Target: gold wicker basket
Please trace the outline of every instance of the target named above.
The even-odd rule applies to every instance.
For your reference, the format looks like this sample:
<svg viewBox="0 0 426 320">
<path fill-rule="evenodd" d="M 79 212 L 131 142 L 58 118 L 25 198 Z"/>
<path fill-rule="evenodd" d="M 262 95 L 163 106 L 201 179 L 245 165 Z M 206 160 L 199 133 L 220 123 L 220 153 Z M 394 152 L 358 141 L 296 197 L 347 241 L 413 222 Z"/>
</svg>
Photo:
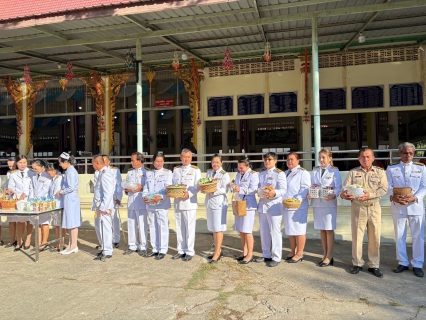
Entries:
<svg viewBox="0 0 426 320">
<path fill-rule="evenodd" d="M 393 194 L 396 195 L 402 196 L 411 195 L 412 193 L 412 188 L 408 187 L 394 187 L 393 190 Z"/>
<path fill-rule="evenodd" d="M 199 184 L 198 186 L 200 189 L 200 191 L 206 194 L 216 192 L 218 188 L 217 187 L 219 180 L 215 180 L 210 183 L 203 184 Z"/>
<path fill-rule="evenodd" d="M 293 199 L 289 198 L 291 199 L 284 199 L 282 202 L 282 203 L 285 208 L 292 209 L 296 209 L 300 207 L 301 206 L 301 202 L 297 199 Z"/>
<path fill-rule="evenodd" d="M 166 195 L 171 198 L 182 198 L 185 194 L 187 187 L 185 186 L 181 186 L 175 187 L 171 186 L 167 186 L 166 189 Z"/>
<path fill-rule="evenodd" d="M 13 210 L 16 208 L 16 204 L 18 200 L 16 198 L 16 194 L 13 194 L 14 199 L 7 199 L 2 189 L 0 189 L 1 190 L 0 192 L 2 196 L 1 195 L 0 202 L 0 206 L 2 210 Z"/>
</svg>

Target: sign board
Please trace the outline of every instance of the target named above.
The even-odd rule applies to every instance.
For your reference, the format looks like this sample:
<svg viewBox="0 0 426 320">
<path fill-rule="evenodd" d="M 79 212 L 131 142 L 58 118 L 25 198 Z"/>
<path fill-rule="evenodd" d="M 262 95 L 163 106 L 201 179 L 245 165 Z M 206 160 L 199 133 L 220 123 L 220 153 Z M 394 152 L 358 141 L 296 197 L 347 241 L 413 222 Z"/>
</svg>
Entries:
<svg viewBox="0 0 426 320">
<path fill-rule="evenodd" d="M 405 106 L 412 106 L 423 105 L 423 89 L 420 83 L 412 83 L 410 84 L 406 84 L 390 85 L 390 107 Z"/>
<path fill-rule="evenodd" d="M 208 116 L 210 117 L 223 116 L 232 116 L 233 114 L 233 97 L 229 96 L 226 96 L 222 97 L 212 97 L 208 98 Z"/>
<path fill-rule="evenodd" d="M 238 96 L 238 115 L 257 115 L 264 114 L 264 95 L 260 94 L 256 94 L 258 95 L 250 95 Z"/>
<path fill-rule="evenodd" d="M 270 113 L 280 113 L 293 112 L 297 112 L 297 93 L 293 92 L 283 92 L 281 93 L 272 93 L 270 94 L 269 103 L 269 107 Z"/>
<path fill-rule="evenodd" d="M 155 103 L 156 108 L 161 108 L 174 107 L 174 100 L 172 99 L 167 99 L 163 100 L 156 100 Z"/>
<path fill-rule="evenodd" d="M 352 88 L 352 109 L 384 108 L 383 95 L 383 86 L 367 86 L 365 87 L 360 87 Z"/>
<path fill-rule="evenodd" d="M 341 88 L 336 88 L 338 89 L 321 89 L 320 92 L 320 110 L 345 110 L 346 108 L 346 93 L 345 89 Z"/>
</svg>

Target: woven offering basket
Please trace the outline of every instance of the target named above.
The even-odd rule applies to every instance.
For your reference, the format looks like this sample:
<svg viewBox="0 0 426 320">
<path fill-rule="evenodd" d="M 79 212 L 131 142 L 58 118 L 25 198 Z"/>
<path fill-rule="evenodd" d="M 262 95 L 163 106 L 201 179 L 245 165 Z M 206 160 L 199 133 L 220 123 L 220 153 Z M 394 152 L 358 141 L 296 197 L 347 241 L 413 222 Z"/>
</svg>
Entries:
<svg viewBox="0 0 426 320">
<path fill-rule="evenodd" d="M 198 186 L 202 192 L 206 194 L 216 192 L 218 188 L 217 187 L 219 180 L 215 180 L 210 183 L 203 184 L 199 184 Z"/>
<path fill-rule="evenodd" d="M 320 198 L 319 194 L 321 189 L 319 188 L 314 187 L 310 187 L 309 190 L 309 194 L 311 197 L 312 198 Z"/>
<path fill-rule="evenodd" d="M 166 195 L 171 198 L 182 198 L 185 194 L 187 187 L 185 186 L 171 187 L 173 186 L 167 186 L 166 189 Z"/>
<path fill-rule="evenodd" d="M 335 192 L 331 189 L 320 189 L 319 192 L 319 197 L 322 198 L 326 198 L 329 194 L 333 194 Z"/>
<path fill-rule="evenodd" d="M 412 188 L 408 187 L 394 187 L 393 190 L 393 194 L 396 195 L 402 196 L 411 195 L 412 193 Z"/>
<path fill-rule="evenodd" d="M 282 202 L 283 206 L 288 209 L 296 209 L 300 207 L 301 206 L 301 202 L 297 199 L 284 199 Z"/>
</svg>

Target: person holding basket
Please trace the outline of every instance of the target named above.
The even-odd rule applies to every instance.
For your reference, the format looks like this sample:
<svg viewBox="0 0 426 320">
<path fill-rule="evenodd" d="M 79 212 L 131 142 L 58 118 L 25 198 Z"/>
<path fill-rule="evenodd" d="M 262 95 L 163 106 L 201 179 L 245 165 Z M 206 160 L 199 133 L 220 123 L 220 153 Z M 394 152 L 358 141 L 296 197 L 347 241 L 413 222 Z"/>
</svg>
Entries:
<svg viewBox="0 0 426 320">
<path fill-rule="evenodd" d="M 334 237 L 334 230 L 336 229 L 337 211 L 337 195 L 339 195 L 342 187 L 342 183 L 339 171 L 337 167 L 333 166 L 332 158 L 332 154 L 330 150 L 324 148 L 319 151 L 318 159 L 320 166 L 314 167 L 311 173 L 311 182 L 312 186 L 320 186 L 328 189 L 330 192 L 323 197 L 313 198 L 312 194 L 308 194 L 308 199 L 311 199 L 311 204 L 313 208 L 314 220 L 314 228 L 321 231 L 321 240 L 324 252 L 323 257 L 317 264 L 321 267 L 326 267 L 334 264 L 333 251 L 335 238 Z"/>
<path fill-rule="evenodd" d="M 255 196 L 257 192 L 259 181 L 259 177 L 258 173 L 251 169 L 251 165 L 249 160 L 245 155 L 238 160 L 238 171 L 235 181 L 230 183 L 230 186 L 234 192 L 234 196 L 239 200 L 244 200 L 246 203 L 245 215 L 244 213 L 234 211 L 235 218 L 234 229 L 240 233 L 240 235 L 243 251 L 242 255 L 241 255 L 235 259 L 241 264 L 247 264 L 253 261 L 253 255 L 254 239 L 252 234 L 255 216 L 255 211 L 257 208 L 257 202 Z"/>
<path fill-rule="evenodd" d="M 227 193 L 230 180 L 229 174 L 222 169 L 222 157 L 216 153 L 212 158 L 211 162 L 212 168 L 207 171 L 206 178 L 207 185 L 203 186 L 201 178 L 199 182 L 199 185 L 201 192 L 205 193 L 205 205 L 207 212 L 207 226 L 209 231 L 213 233 L 215 248 L 213 255 L 209 257 L 209 263 L 217 263 L 222 256 L 222 252 L 221 247 L 223 239 L 223 232 L 226 231 L 226 218 L 228 206 Z M 211 184 L 215 182 L 216 187 Z"/>
</svg>

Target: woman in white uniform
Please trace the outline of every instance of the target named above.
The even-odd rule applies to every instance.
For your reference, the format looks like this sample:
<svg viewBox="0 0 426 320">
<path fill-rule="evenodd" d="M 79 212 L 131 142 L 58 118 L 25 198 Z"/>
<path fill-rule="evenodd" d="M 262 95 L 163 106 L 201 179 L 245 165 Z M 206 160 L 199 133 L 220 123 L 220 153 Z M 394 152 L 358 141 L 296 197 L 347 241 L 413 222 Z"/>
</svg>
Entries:
<svg viewBox="0 0 426 320">
<path fill-rule="evenodd" d="M 48 164 L 46 170 L 47 174 L 51 177 L 51 181 L 48 194 L 49 198 L 54 199 L 56 203 L 56 208 L 63 208 L 63 197 L 56 194 L 61 190 L 62 176 L 59 172 L 59 164 L 56 162 L 52 164 Z M 56 230 L 56 238 L 58 239 L 60 235 L 60 229 L 61 227 L 59 219 L 56 213 L 53 219 L 53 224 Z M 65 228 L 62 231 L 62 238 L 56 247 L 57 252 L 61 251 L 60 248 L 63 248 L 64 244 L 65 236 Z"/>
<path fill-rule="evenodd" d="M 311 184 L 321 187 L 330 187 L 333 189 L 333 193 L 324 198 L 316 198 L 311 200 L 311 204 L 313 208 L 314 220 L 314 228 L 321 231 L 321 240 L 324 252 L 323 258 L 318 263 L 320 267 L 326 267 L 334 264 L 333 256 L 334 240 L 334 230 L 336 229 L 337 211 L 337 196 L 340 192 L 342 187 L 342 183 L 339 171 L 337 167 L 332 166 L 332 154 L 330 150 L 321 148 L 318 159 L 320 166 L 314 167 L 311 174 Z M 308 199 L 312 198 L 308 193 Z"/>
<path fill-rule="evenodd" d="M 32 181 L 34 189 L 34 198 L 47 198 L 49 191 L 49 187 L 51 183 L 51 179 L 49 175 L 45 172 L 46 164 L 45 160 L 37 159 L 32 163 L 32 169 L 35 174 L 32 178 Z M 50 213 L 48 214 L 44 214 L 39 216 L 39 239 L 35 240 L 39 242 L 40 247 L 40 251 L 44 251 L 47 247 L 46 243 L 48 242 L 50 218 Z"/>
<path fill-rule="evenodd" d="M 80 200 L 78 194 L 79 181 L 76 169 L 74 168 L 75 160 L 73 156 L 63 152 L 58 159 L 60 165 L 65 171 L 65 173 L 62 182 L 61 189 L 55 194 L 64 197 L 64 210 L 63 215 L 62 228 L 69 229 L 69 243 L 67 248 L 59 253 L 65 255 L 78 252 L 77 242 L 78 234 L 78 228 L 81 224 L 81 217 Z"/>
<path fill-rule="evenodd" d="M 209 231 L 213 233 L 215 248 L 214 254 L 210 257 L 209 263 L 216 263 L 222 256 L 222 252 L 221 248 L 223 240 L 223 232 L 226 231 L 226 218 L 228 206 L 228 200 L 226 195 L 228 191 L 228 186 L 230 182 L 229 174 L 222 168 L 222 159 L 220 155 L 216 154 L 212 158 L 211 163 L 212 169 L 207 171 L 206 178 L 211 178 L 219 181 L 217 185 L 217 191 L 211 193 L 207 193 L 205 197 L 205 205 L 207 213 L 207 227 Z"/>
<path fill-rule="evenodd" d="M 18 169 L 10 175 L 10 179 L 8 183 L 8 189 L 6 193 L 11 194 L 15 194 L 19 200 L 25 200 L 33 197 L 33 187 L 32 178 L 35 174 L 27 168 L 27 157 L 23 155 L 18 155 L 20 156 L 16 156 L 15 161 Z M 15 219 L 17 224 L 16 229 L 17 239 L 17 243 L 16 247 L 13 251 L 19 251 L 22 247 L 26 250 L 30 248 L 31 237 L 33 228 L 32 224 L 27 222 L 28 219 L 24 217 L 16 217 Z M 25 225 L 27 225 L 27 236 L 23 245 L 23 239 L 24 235 Z"/>
<path fill-rule="evenodd" d="M 247 215 L 242 217 L 236 216 L 235 217 L 234 229 L 240 233 L 243 252 L 236 260 L 241 264 L 247 264 L 253 261 L 253 253 L 254 239 L 252 234 L 255 216 L 255 212 L 257 208 L 257 204 L 255 196 L 258 190 L 259 178 L 259 174 L 251 169 L 251 165 L 249 159 L 244 156 L 238 160 L 238 171 L 235 182 L 230 185 L 234 192 L 237 193 L 241 200 L 246 200 L 247 206 Z"/>
<path fill-rule="evenodd" d="M 283 217 L 286 235 L 288 235 L 290 244 L 291 252 L 285 259 L 288 263 L 296 263 L 303 260 L 304 249 L 306 242 L 306 236 L 307 220 L 309 204 L 307 198 L 311 181 L 310 173 L 299 165 L 299 154 L 292 152 L 288 154 L 286 163 L 288 168 L 286 172 L 287 182 L 287 191 L 283 199 L 293 198 L 294 199 L 298 199 L 301 203 L 300 207 L 296 209 L 283 207 Z"/>
<path fill-rule="evenodd" d="M 10 239 L 9 243 L 5 246 L 5 248 L 9 248 L 13 246 L 16 246 L 17 243 L 16 238 L 16 219 L 13 217 L 9 217 L 8 215 L 7 220 L 9 227 L 9 231 Z M 8 184 L 10 179 L 10 175 L 16 170 L 15 159 L 16 158 L 12 157 L 7 160 L 7 164 L 9 169 L 7 172 L 6 183 L 4 187 L 5 190 L 9 189 L 8 188 Z"/>
<path fill-rule="evenodd" d="M 156 261 L 164 258 L 168 250 L 169 239 L 168 216 L 168 211 L 171 207 L 170 198 L 166 196 L 166 187 L 172 185 L 172 172 L 164 167 L 165 158 L 163 153 L 156 153 L 153 157 L 153 162 L 154 170 L 146 170 L 146 179 L 143 188 L 143 200 L 147 205 L 150 234 L 152 249 L 151 253 L 147 254 L 147 257 L 155 256 Z M 150 193 L 155 194 L 150 200 L 146 195 Z"/>
</svg>

